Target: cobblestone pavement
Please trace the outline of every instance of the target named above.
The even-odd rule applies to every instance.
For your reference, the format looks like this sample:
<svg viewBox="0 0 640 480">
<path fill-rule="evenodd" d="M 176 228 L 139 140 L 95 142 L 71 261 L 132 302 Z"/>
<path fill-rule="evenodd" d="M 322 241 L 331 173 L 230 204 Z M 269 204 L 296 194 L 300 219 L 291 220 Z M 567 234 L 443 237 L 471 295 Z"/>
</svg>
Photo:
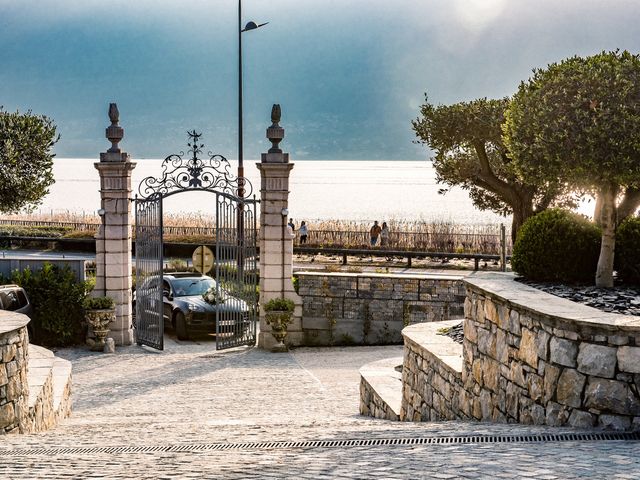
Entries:
<svg viewBox="0 0 640 480">
<path fill-rule="evenodd" d="M 52 431 L 40 434 L 0 437 L 0 478 L 335 478 L 640 478 L 640 441 L 540 442 L 325 447 L 311 446 L 260 449 L 250 447 L 208 451 L 188 447 L 230 443 L 352 439 L 396 439 L 440 436 L 556 433 L 567 430 L 523 426 L 449 422 L 412 424 L 376 420 L 358 416 L 359 366 L 372 361 L 401 354 L 401 347 L 301 348 L 289 353 L 277 354 L 245 348 L 217 353 L 212 341 L 182 342 L 166 337 L 164 353 L 136 347 L 120 347 L 115 355 L 98 354 L 79 349 L 63 349 L 56 354 L 73 362 L 74 404 L 72 416 Z M 76 449 L 90 447 L 141 447 L 139 452 L 107 453 L 104 448 L 94 453 L 64 453 L 63 448 Z M 171 452 L 158 450 L 173 445 Z"/>
</svg>

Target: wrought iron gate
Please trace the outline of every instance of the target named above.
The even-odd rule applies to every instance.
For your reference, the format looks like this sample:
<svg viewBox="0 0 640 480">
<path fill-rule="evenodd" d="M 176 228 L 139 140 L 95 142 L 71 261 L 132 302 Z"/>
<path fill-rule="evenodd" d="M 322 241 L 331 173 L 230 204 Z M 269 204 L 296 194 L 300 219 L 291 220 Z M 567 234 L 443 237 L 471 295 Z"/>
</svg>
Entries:
<svg viewBox="0 0 640 480">
<path fill-rule="evenodd" d="M 223 308 L 218 308 L 216 312 L 216 343 L 218 350 L 246 344 L 255 344 L 258 315 L 258 273 L 256 240 L 257 236 L 256 221 L 256 201 L 239 201 L 234 197 L 218 194 L 216 200 L 217 207 L 216 224 L 216 275 L 217 285 L 225 299 Z"/>
<path fill-rule="evenodd" d="M 188 191 L 203 191 L 215 194 L 215 225 L 213 242 L 215 246 L 215 283 L 216 293 L 215 316 L 216 349 L 223 349 L 243 345 L 254 345 L 256 341 L 258 316 L 257 217 L 257 199 L 250 197 L 253 188 L 248 180 L 234 176 L 230 172 L 230 164 L 224 156 L 211 154 L 205 159 L 199 159 L 203 145 L 198 142 L 201 135 L 193 131 L 188 133 L 190 158 L 184 160 L 181 155 L 169 155 L 162 163 L 162 177 L 147 177 L 140 184 L 135 201 L 136 229 L 136 259 L 135 330 L 137 344 L 163 349 L 164 320 L 166 299 L 163 294 L 163 248 L 162 203 L 165 197 Z"/>
<path fill-rule="evenodd" d="M 135 305 L 135 317 L 134 328 L 138 345 L 145 345 L 162 350 L 164 335 L 162 283 L 163 259 L 162 210 L 162 195 L 152 195 L 145 199 L 136 198 L 135 205 L 135 230 L 136 248 L 135 252 L 136 282 L 136 287 L 134 295 Z"/>
</svg>

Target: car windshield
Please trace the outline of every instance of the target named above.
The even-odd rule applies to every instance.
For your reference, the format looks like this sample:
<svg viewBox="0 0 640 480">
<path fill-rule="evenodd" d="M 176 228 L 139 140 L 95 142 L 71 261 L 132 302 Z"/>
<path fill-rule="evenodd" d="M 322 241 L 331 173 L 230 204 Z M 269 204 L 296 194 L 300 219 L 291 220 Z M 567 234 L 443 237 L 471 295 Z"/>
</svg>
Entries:
<svg viewBox="0 0 640 480">
<path fill-rule="evenodd" d="M 183 279 L 177 279 L 172 282 L 175 297 L 176 296 L 194 296 L 203 294 L 211 287 L 215 286 L 215 280 L 208 278 L 185 278 Z"/>
</svg>

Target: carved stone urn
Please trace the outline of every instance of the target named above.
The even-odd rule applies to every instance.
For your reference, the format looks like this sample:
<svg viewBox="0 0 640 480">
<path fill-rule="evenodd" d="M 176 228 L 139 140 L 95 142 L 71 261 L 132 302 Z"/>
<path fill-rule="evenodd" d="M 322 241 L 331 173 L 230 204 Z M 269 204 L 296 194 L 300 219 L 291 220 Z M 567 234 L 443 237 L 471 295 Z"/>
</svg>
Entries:
<svg viewBox="0 0 640 480">
<path fill-rule="evenodd" d="M 86 299 L 84 305 L 86 322 L 93 332 L 93 338 L 94 342 L 91 346 L 91 351 L 104 351 L 107 336 L 110 330 L 109 325 L 116 321 L 114 302 L 110 297 L 91 297 Z"/>
</svg>

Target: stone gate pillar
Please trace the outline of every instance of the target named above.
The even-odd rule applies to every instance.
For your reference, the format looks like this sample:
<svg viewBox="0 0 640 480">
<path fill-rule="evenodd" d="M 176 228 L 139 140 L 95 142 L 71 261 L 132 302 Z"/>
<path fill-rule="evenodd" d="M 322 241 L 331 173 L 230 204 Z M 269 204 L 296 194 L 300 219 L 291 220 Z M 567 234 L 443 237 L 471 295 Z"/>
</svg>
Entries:
<svg viewBox="0 0 640 480">
<path fill-rule="evenodd" d="M 289 345 L 298 345 L 302 344 L 301 311 L 302 301 L 293 288 L 292 278 L 293 240 L 294 236 L 287 225 L 288 215 L 289 176 L 294 164 L 289 162 L 289 153 L 283 153 L 278 144 L 284 137 L 284 129 L 279 125 L 280 117 L 280 105 L 274 105 L 271 114 L 272 124 L 267 130 L 267 138 L 273 143 L 267 154 L 261 154 L 261 162 L 256 164 L 261 174 L 260 235 L 260 304 L 263 305 L 272 298 L 287 298 L 293 300 L 296 305 L 293 322 L 288 326 L 288 335 L 285 343 Z M 264 312 L 261 308 L 260 317 L 260 331 L 257 345 L 262 348 L 270 349 L 277 343 L 270 333 L 270 327 L 266 324 Z"/>
<path fill-rule="evenodd" d="M 95 295 L 113 297 L 116 305 L 116 322 L 110 325 L 110 335 L 117 345 L 131 345 L 133 341 L 131 309 L 131 246 L 132 241 L 131 228 L 131 173 L 136 164 L 131 162 L 129 154 L 120 150 L 118 144 L 124 135 L 124 129 L 118 125 L 119 115 L 116 103 L 111 103 L 109 109 L 111 124 L 106 130 L 106 137 L 113 144 L 106 152 L 100 154 L 100 161 L 94 164 L 100 175 L 101 208 L 99 212 L 102 223 L 96 235 L 96 280 Z"/>
</svg>

